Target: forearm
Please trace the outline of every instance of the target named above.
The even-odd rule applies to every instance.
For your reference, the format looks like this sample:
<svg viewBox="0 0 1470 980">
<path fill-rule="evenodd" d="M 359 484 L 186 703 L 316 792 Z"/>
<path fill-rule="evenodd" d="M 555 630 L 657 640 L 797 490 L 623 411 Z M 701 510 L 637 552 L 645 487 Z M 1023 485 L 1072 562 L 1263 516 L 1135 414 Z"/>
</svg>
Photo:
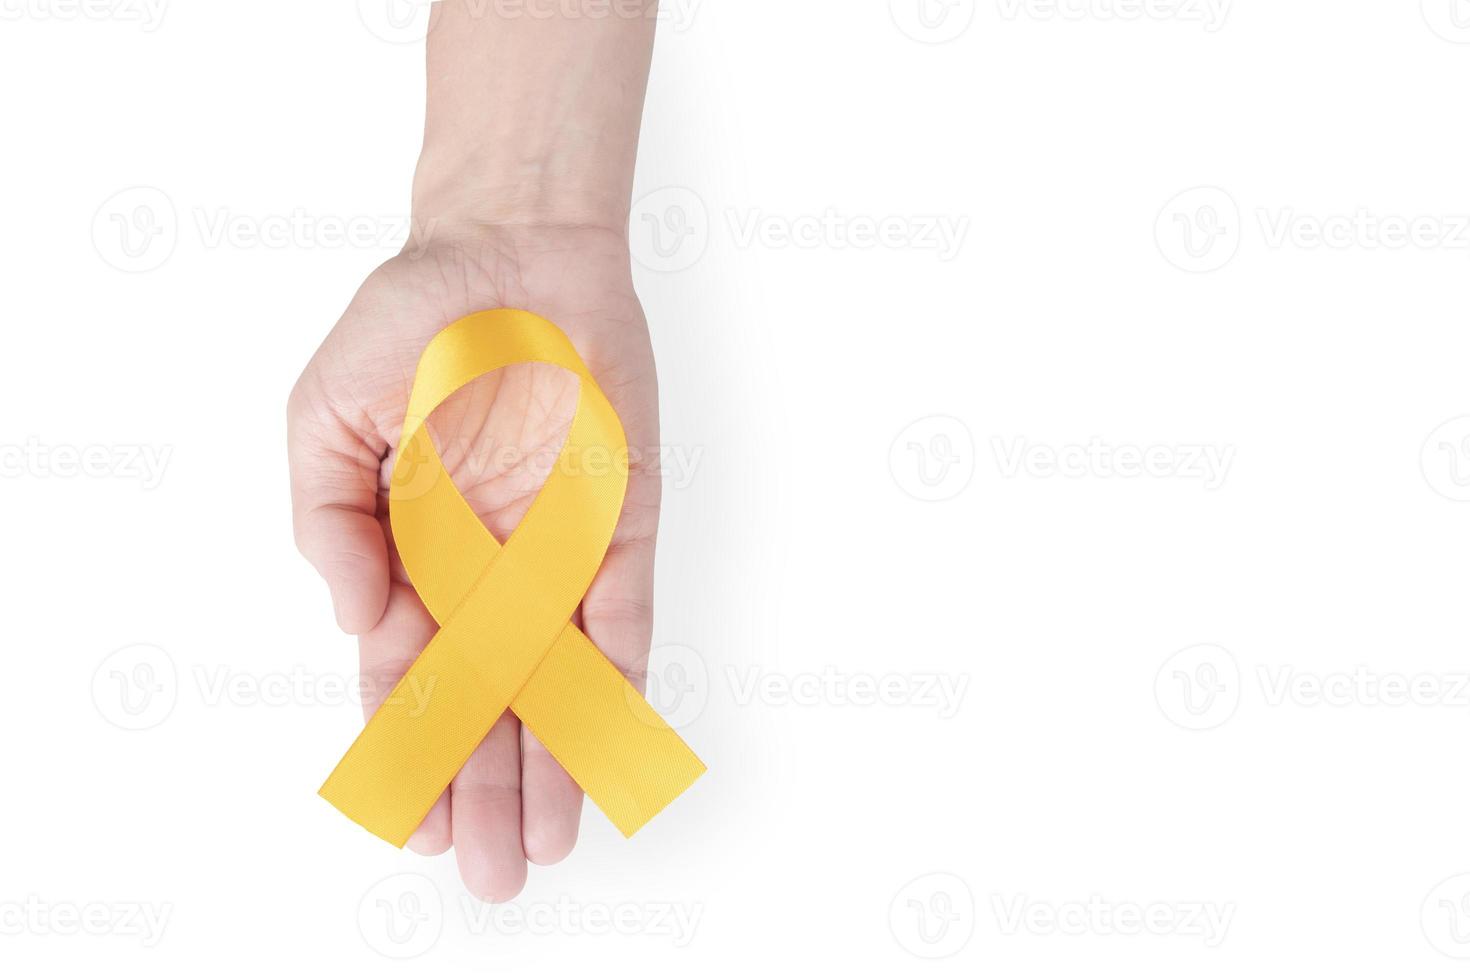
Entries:
<svg viewBox="0 0 1470 980">
<path fill-rule="evenodd" d="M 441 227 L 520 224 L 594 227 L 625 232 L 638 135 L 654 33 L 656 0 L 441 0 L 428 42 L 428 95 L 424 143 L 414 182 L 415 218 L 435 221 Z"/>
</svg>

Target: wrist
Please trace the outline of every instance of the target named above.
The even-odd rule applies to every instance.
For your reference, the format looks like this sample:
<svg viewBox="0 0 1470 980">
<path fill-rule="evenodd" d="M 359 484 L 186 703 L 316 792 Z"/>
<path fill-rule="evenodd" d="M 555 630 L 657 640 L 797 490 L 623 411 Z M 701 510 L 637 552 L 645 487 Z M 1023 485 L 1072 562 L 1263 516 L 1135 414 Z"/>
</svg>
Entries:
<svg viewBox="0 0 1470 980">
<path fill-rule="evenodd" d="M 536 147 L 508 140 L 501 150 L 425 145 L 415 171 L 412 196 L 414 227 L 451 234 L 485 228 L 521 227 L 587 229 L 627 239 L 628 189 L 608 182 L 593 164 L 583 164 L 567 149 Z"/>
<path fill-rule="evenodd" d="M 513 283 L 516 289 L 499 294 L 501 304 L 517 305 L 526 301 L 512 298 L 525 291 L 533 295 L 547 286 L 528 270 L 576 268 L 578 276 L 587 276 L 605 284 L 622 283 L 632 295 L 632 262 L 626 223 L 614 227 L 585 215 L 573 221 L 563 199 L 525 200 L 514 206 L 488 203 L 486 199 L 465 200 L 454 194 L 452 201 L 437 198 L 435 207 L 426 204 L 416 195 L 410 238 L 399 255 L 412 261 L 437 263 L 447 281 L 496 282 L 503 288 Z"/>
<path fill-rule="evenodd" d="M 655 0 L 633 0 L 641 16 L 587 17 L 575 4 L 550 17 L 515 15 L 515 8 L 490 8 L 458 0 L 437 5 L 437 22 L 428 39 L 427 92 L 424 143 L 414 181 L 414 214 L 420 221 L 471 227 L 528 225 L 606 230 L 625 237 L 636 149 L 653 35 Z"/>
</svg>

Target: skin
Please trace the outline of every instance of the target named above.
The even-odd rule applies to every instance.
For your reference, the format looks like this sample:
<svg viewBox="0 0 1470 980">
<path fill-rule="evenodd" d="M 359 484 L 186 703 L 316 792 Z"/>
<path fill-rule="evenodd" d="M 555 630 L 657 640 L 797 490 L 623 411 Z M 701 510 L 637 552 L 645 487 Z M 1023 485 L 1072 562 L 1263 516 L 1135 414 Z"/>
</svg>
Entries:
<svg viewBox="0 0 1470 980">
<path fill-rule="evenodd" d="M 429 80 L 425 138 L 414 186 L 414 226 L 427 234 L 371 274 L 306 367 L 288 399 L 288 437 L 295 531 L 298 547 L 326 579 L 340 628 L 358 636 L 366 712 L 371 714 L 438 628 L 409 584 L 394 549 L 387 521 L 387 487 L 417 359 L 426 342 L 445 325 L 474 311 L 508 306 L 538 312 L 566 332 L 620 415 L 632 453 L 626 501 L 607 556 L 577 615 L 588 637 L 641 689 L 651 637 L 654 548 L 659 508 L 657 386 L 646 321 L 632 286 L 626 228 L 637 135 L 653 37 L 652 16 L 583 16 L 559 3 L 553 17 L 502 16 L 495 5 L 449 0 L 436 6 L 428 44 Z M 529 863 L 552 864 L 568 856 L 577 838 L 583 793 L 542 746 L 507 712 L 495 725 L 408 843 L 419 854 L 440 854 L 453 846 L 466 888 L 485 901 L 503 902 L 520 893 Z M 455 484 L 490 530 L 503 541 L 524 514 L 549 470 L 577 403 L 577 380 L 553 366 L 518 365 L 471 384 L 433 414 L 430 428 Z"/>
</svg>

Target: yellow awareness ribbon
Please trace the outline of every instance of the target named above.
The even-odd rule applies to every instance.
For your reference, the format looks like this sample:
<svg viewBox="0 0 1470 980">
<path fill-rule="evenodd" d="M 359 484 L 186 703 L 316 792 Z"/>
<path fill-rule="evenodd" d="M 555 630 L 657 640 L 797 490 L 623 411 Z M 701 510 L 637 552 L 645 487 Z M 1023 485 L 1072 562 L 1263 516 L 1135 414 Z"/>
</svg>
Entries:
<svg viewBox="0 0 1470 980">
<path fill-rule="evenodd" d="M 322 786 L 319 794 L 367 830 L 401 848 L 504 710 L 513 711 L 626 837 L 630 836 L 691 784 L 706 767 L 571 620 L 602 561 L 621 510 L 626 485 L 627 447 L 619 418 L 566 336 L 554 324 L 529 312 L 501 309 L 473 314 L 448 326 L 431 340 L 419 360 L 390 487 L 390 518 L 395 544 L 413 586 L 440 628 Z M 425 422 L 434 409 L 469 381 L 509 365 L 529 362 L 549 363 L 578 375 L 579 403 L 558 459 L 526 515 L 502 546 L 452 484 Z"/>
</svg>

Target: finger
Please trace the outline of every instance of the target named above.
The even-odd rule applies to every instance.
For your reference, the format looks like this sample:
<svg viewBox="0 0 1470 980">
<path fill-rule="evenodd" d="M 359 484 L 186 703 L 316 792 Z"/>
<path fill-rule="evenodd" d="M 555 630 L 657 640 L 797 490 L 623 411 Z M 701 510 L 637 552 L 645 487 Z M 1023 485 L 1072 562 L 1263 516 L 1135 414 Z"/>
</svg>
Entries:
<svg viewBox="0 0 1470 980">
<path fill-rule="evenodd" d="M 381 620 L 359 639 L 364 714 L 369 718 L 391 692 L 436 631 L 437 625 L 409 586 L 394 582 Z M 443 853 L 451 846 L 451 809 L 447 790 L 435 804 L 408 842 L 409 847 L 420 854 L 431 855 Z M 409 699 L 410 711 L 429 693 L 410 684 L 398 696 Z"/>
<path fill-rule="evenodd" d="M 483 901 L 495 903 L 508 901 L 520 892 L 528 874 L 522 843 L 519 723 L 509 711 L 498 720 L 451 784 L 450 804 L 452 833 L 460 874 L 468 890 Z"/>
<path fill-rule="evenodd" d="M 551 865 L 565 859 L 574 847 L 578 836 L 583 798 L 582 790 L 530 729 L 522 725 L 521 737 L 522 769 L 522 843 L 527 860 L 538 865 Z M 578 626 L 582 625 L 579 614 L 572 619 Z"/>
<path fill-rule="evenodd" d="M 643 691 L 653 627 L 653 582 L 658 500 L 657 476 L 644 474 L 630 475 L 628 495 L 622 518 L 601 567 L 584 598 L 581 609 L 585 634 L 624 674 L 639 691 Z"/>
<path fill-rule="evenodd" d="M 624 508 L 607 554 L 581 605 L 577 621 L 590 640 L 642 691 L 644 687 L 652 630 L 654 551 L 660 488 L 656 474 L 644 469 L 630 473 Z M 523 808 L 523 844 L 527 858 L 536 864 L 553 864 L 565 858 L 576 844 L 583 798 L 581 790 L 533 733 L 522 731 Z"/>
<path fill-rule="evenodd" d="M 657 385 L 647 331 L 632 329 L 632 325 L 612 343 L 592 346 L 587 355 L 596 379 L 618 413 L 625 432 L 628 449 L 628 479 L 623 507 L 606 556 L 581 604 L 584 632 L 639 690 L 643 691 L 653 624 L 654 555 L 661 498 L 660 455 Z"/>
<path fill-rule="evenodd" d="M 307 374 L 292 393 L 288 408 L 288 444 L 295 537 L 299 550 L 314 565 L 329 587 L 338 625 L 346 632 L 360 634 L 372 628 L 381 616 L 387 600 L 388 572 L 386 545 L 376 516 L 379 456 L 328 407 Z"/>
<path fill-rule="evenodd" d="M 599 571 L 584 598 L 579 614 L 583 631 L 641 694 L 645 690 L 653 620 L 653 595 L 654 537 L 629 530 L 641 526 L 636 519 L 627 528 L 621 523 Z M 526 827 L 524 837 L 527 857 L 537 864 L 553 864 L 567 856 L 575 844 L 579 828 L 583 792 L 540 742 L 528 731 L 523 734 Z M 656 523 L 656 501 L 651 517 Z"/>
<path fill-rule="evenodd" d="M 522 842 L 525 855 L 530 862 L 539 865 L 555 865 L 568 856 L 574 847 L 578 836 L 583 796 L 582 790 L 534 734 L 523 726 L 521 737 L 522 765 Z"/>
<path fill-rule="evenodd" d="M 406 845 L 411 850 L 423 856 L 434 856 L 445 853 L 452 846 L 451 803 L 450 791 L 446 789 L 433 806 L 421 824 L 410 837 Z"/>
<path fill-rule="evenodd" d="M 607 554 L 584 599 L 576 620 L 591 640 L 642 691 L 652 628 L 653 561 L 660 490 L 658 477 L 651 467 L 631 467 L 624 507 Z M 578 835 L 583 798 L 580 788 L 532 732 L 522 731 L 523 845 L 527 859 L 538 864 L 554 864 L 565 858 L 574 847 Z M 633 459 L 649 458 L 644 454 L 635 453 Z"/>
</svg>

